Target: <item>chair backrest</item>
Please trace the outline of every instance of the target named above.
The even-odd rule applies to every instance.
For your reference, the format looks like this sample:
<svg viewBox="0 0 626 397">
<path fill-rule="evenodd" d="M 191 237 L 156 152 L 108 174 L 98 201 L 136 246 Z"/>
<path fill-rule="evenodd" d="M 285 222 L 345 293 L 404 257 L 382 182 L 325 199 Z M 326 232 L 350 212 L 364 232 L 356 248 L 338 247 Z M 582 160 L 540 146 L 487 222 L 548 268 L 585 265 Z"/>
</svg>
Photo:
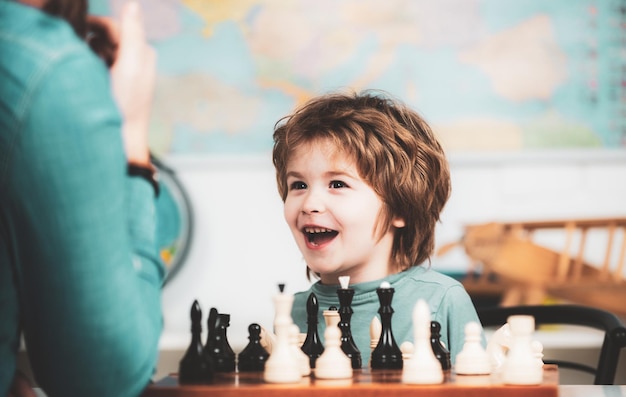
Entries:
<svg viewBox="0 0 626 397">
<path fill-rule="evenodd" d="M 585 326 L 605 331 L 597 367 L 593 368 L 579 363 L 544 360 L 547 363 L 589 372 L 595 376 L 594 384 L 601 385 L 609 385 L 614 383 L 616 371 L 621 349 L 626 347 L 626 329 L 619 317 L 610 312 L 601 309 L 584 306 L 566 304 L 568 305 L 547 305 L 477 308 L 478 315 L 484 327 L 500 326 L 506 323 L 509 316 L 518 314 L 531 315 L 535 318 L 535 325 L 552 324 L 563 324 Z"/>
</svg>

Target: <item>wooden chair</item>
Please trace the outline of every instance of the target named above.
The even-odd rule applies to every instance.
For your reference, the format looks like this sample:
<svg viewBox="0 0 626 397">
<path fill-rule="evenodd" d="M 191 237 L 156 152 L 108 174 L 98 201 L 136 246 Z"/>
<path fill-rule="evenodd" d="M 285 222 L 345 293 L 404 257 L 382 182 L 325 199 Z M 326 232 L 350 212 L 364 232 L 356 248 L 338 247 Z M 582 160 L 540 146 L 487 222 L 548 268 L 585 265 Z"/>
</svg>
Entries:
<svg viewBox="0 0 626 397">
<path fill-rule="evenodd" d="M 509 316 L 514 315 L 534 315 L 536 325 L 553 324 L 563 324 L 585 326 L 601 330 L 605 332 L 598 363 L 595 368 L 579 363 L 564 361 L 544 359 L 545 364 L 555 364 L 563 368 L 569 368 L 590 373 L 595 376 L 594 385 L 612 385 L 614 382 L 621 349 L 626 347 L 626 329 L 619 317 L 610 312 L 601 309 L 584 306 L 568 304 L 564 305 L 542 305 L 476 308 L 483 327 L 498 327 L 506 323 Z"/>
</svg>

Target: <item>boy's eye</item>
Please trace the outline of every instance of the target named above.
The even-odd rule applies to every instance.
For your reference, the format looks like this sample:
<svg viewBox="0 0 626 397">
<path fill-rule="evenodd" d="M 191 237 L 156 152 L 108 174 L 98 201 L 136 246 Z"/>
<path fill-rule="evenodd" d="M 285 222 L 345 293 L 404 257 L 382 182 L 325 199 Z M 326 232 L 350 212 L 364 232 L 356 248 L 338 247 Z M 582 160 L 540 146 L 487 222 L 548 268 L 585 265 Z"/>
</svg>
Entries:
<svg viewBox="0 0 626 397">
<path fill-rule="evenodd" d="M 307 186 L 304 182 L 300 181 L 294 181 L 296 182 L 292 182 L 289 186 L 289 190 L 299 190 L 306 189 L 307 187 Z"/>
<path fill-rule="evenodd" d="M 334 189 L 348 187 L 348 186 L 346 183 L 341 181 L 336 180 L 330 182 L 329 187 Z"/>
</svg>

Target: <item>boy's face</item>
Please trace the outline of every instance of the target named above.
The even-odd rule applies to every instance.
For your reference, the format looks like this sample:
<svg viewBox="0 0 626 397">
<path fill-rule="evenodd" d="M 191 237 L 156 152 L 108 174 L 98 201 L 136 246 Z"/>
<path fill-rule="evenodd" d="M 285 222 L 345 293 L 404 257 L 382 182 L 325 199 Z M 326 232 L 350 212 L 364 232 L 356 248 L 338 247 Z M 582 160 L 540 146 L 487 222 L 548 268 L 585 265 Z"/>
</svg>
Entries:
<svg viewBox="0 0 626 397">
<path fill-rule="evenodd" d="M 307 264 L 312 271 L 319 274 L 323 284 L 338 284 L 337 276 L 351 276 L 351 283 L 376 280 L 388 275 L 390 271 L 390 258 L 393 239 L 393 230 L 386 230 L 381 239 L 379 231 L 375 230 L 382 206 L 382 201 L 370 186 L 360 178 L 354 161 L 324 142 L 302 146 L 291 154 L 287 169 L 287 183 L 288 191 L 284 206 L 284 215 Z M 393 225 L 397 227 L 403 226 L 402 221 L 395 219 Z"/>
</svg>

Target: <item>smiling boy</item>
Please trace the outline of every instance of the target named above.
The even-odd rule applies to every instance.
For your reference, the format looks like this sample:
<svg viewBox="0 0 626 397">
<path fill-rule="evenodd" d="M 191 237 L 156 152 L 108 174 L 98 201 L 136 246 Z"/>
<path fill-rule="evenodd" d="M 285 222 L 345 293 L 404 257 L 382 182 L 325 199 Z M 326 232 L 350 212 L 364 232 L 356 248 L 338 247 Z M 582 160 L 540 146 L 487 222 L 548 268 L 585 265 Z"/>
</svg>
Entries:
<svg viewBox="0 0 626 397">
<path fill-rule="evenodd" d="M 348 276 L 355 293 L 352 304 L 351 332 L 362 356 L 363 366 L 368 366 L 370 351 L 370 324 L 379 307 L 376 289 L 385 280 L 395 289 L 392 328 L 398 344 L 413 340 L 411 314 L 417 299 L 425 299 L 430 306 L 432 318 L 441 324 L 442 341 L 448 346 L 453 363 L 464 342 L 463 330 L 466 322 L 478 320 L 473 304 L 462 285 L 453 279 L 429 268 L 428 263 L 434 248 L 434 231 L 441 212 L 450 194 L 450 176 L 447 161 L 439 142 L 423 119 L 414 111 L 383 93 L 366 92 L 361 94 L 331 94 L 314 98 L 296 111 L 278 122 L 274 134 L 273 159 L 277 174 L 278 190 L 284 202 L 284 215 L 307 266 L 307 273 L 320 279 L 308 289 L 295 295 L 292 317 L 303 333 L 306 329 L 306 300 L 310 292 L 316 293 L 321 309 L 338 305 L 337 290 L 338 276 Z M 324 323 L 320 309 L 319 328 L 322 336 Z"/>
</svg>

